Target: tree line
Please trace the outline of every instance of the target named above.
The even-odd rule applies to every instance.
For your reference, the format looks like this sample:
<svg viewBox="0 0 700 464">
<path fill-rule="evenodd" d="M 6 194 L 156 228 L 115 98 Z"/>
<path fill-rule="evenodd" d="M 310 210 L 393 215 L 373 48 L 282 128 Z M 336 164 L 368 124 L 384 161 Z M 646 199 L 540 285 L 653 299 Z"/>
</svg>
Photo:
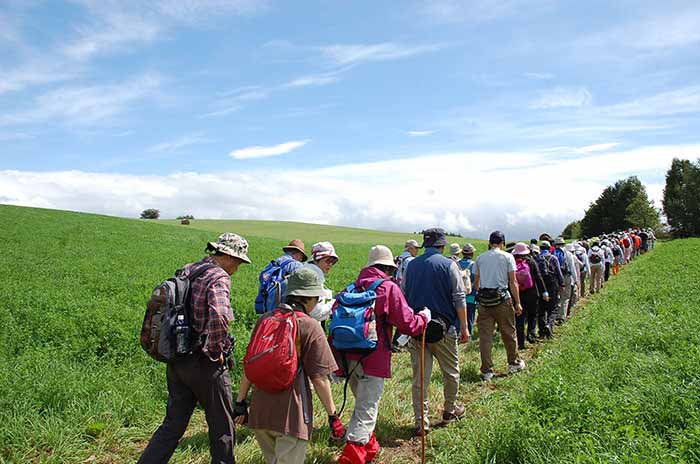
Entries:
<svg viewBox="0 0 700 464">
<path fill-rule="evenodd" d="M 582 219 L 571 222 L 564 229 L 561 235 L 567 238 L 593 237 L 609 231 L 636 228 L 649 228 L 655 230 L 661 229 L 661 213 L 665 215 L 667 222 L 667 230 L 677 237 L 700 236 L 700 159 L 695 163 L 688 160 L 674 159 L 667 173 L 661 209 L 657 208 L 648 197 L 645 186 L 636 176 L 621 180 L 605 188 L 601 194 L 586 211 Z"/>
</svg>

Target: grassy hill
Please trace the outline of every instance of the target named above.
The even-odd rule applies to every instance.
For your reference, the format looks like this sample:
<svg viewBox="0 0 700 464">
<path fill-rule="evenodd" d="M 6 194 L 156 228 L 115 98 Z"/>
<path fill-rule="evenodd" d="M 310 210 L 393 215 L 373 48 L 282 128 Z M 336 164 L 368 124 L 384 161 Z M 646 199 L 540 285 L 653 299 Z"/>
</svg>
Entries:
<svg viewBox="0 0 700 464">
<path fill-rule="evenodd" d="M 0 290 L 0 433 L 0 462 L 133 462 L 162 418 L 166 397 L 164 365 L 151 360 L 141 351 L 137 338 L 145 305 L 152 288 L 183 264 L 201 258 L 205 243 L 227 229 L 248 236 L 254 266 L 244 266 L 232 279 L 232 303 L 236 315 L 237 359 L 241 358 L 254 317 L 252 306 L 258 271 L 268 260 L 280 254 L 280 247 L 297 234 L 309 244 L 324 239 L 336 242 L 341 259 L 328 278 L 329 287 L 340 291 L 365 263 L 368 247 L 380 240 L 391 245 L 396 253 L 405 238 L 379 240 L 384 232 L 358 243 L 345 227 L 334 233 L 324 227 L 267 223 L 254 224 L 198 221 L 210 231 L 146 221 L 0 205 L 0 264 L 5 271 Z M 700 462 L 700 320 L 696 311 L 700 304 L 700 270 L 694 258 L 700 253 L 700 240 L 672 241 L 630 265 L 566 325 L 555 342 L 543 344 L 528 352 L 529 370 L 524 374 L 485 385 L 478 381 L 478 351 L 474 343 L 462 347 L 462 399 L 467 403 L 469 419 L 430 435 L 429 457 L 434 462 Z M 394 378 L 387 384 L 381 408 L 378 435 L 385 447 L 382 462 L 416 462 L 417 442 L 411 439 L 410 365 L 406 354 L 395 357 Z M 203 415 L 199 411 L 171 463 L 208 463 L 208 442 Z M 314 462 L 330 462 L 339 451 L 326 445 L 327 432 L 322 426 L 313 441 L 309 457 Z M 262 462 L 251 434 L 242 428 L 235 453 L 241 463 Z M 431 414 L 438 415 L 441 402 L 440 379 L 436 372 L 430 394 Z M 495 355 L 497 366 L 506 365 L 499 341 Z M 321 408 L 316 408 L 318 425 L 324 426 Z M 342 396 L 335 386 L 336 401 Z"/>
</svg>

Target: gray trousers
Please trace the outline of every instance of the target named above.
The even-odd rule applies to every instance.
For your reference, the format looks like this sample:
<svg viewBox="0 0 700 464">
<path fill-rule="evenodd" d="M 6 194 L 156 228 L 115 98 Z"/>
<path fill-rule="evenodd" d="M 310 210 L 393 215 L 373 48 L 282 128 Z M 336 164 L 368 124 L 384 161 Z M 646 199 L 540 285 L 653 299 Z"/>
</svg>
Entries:
<svg viewBox="0 0 700 464">
<path fill-rule="evenodd" d="M 229 372 L 218 363 L 213 362 L 200 353 L 184 359 L 168 364 L 167 373 L 168 398 L 165 418 L 162 424 L 155 432 L 139 460 L 138 464 L 163 464 L 169 461 L 187 427 L 194 409 L 198 402 L 203 406 L 209 431 L 211 462 L 215 464 L 235 464 L 233 451 L 235 440 L 235 431 L 233 421 L 232 390 Z"/>
<path fill-rule="evenodd" d="M 355 399 L 355 407 L 351 418 L 347 428 L 347 441 L 357 443 L 364 445 L 369 441 L 371 435 L 375 428 L 377 420 L 379 403 L 383 393 L 385 379 L 380 377 L 370 376 L 365 374 L 361 365 L 355 361 L 350 361 L 349 365 L 349 369 L 352 373 L 349 379 L 349 384 Z"/>
</svg>

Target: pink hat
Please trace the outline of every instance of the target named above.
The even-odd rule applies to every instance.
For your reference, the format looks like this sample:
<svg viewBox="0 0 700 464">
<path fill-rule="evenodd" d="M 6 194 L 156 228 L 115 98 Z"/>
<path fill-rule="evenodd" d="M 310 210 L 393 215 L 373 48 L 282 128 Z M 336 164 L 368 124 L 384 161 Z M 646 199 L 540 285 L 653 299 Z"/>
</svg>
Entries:
<svg viewBox="0 0 700 464">
<path fill-rule="evenodd" d="M 518 242 L 515 246 L 511 253 L 514 255 L 525 255 L 530 254 L 530 251 L 529 246 L 522 242 Z"/>
<path fill-rule="evenodd" d="M 318 242 L 312 246 L 311 257 L 312 261 L 317 262 L 321 259 L 327 257 L 332 257 L 339 261 L 339 258 L 336 253 L 334 247 L 331 242 L 324 241 L 326 242 Z"/>
</svg>

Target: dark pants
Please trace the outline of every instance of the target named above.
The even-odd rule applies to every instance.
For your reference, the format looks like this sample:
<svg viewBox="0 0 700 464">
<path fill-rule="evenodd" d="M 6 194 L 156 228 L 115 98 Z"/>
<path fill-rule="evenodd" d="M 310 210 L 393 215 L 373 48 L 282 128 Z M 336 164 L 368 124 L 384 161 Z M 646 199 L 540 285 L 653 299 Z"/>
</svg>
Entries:
<svg viewBox="0 0 700 464">
<path fill-rule="evenodd" d="M 537 291 L 534 287 L 520 293 L 520 299 L 523 310 L 522 314 L 520 316 L 516 316 L 516 333 L 518 345 L 518 349 L 524 349 L 526 336 L 535 336 L 535 326 L 537 318 L 538 308 L 538 298 Z M 527 330 L 526 332 L 525 325 L 527 322 Z"/>
<path fill-rule="evenodd" d="M 233 451 L 235 440 L 235 431 L 233 421 L 232 390 L 229 372 L 218 363 L 214 363 L 201 353 L 167 365 L 167 376 L 168 398 L 165 418 L 162 424 L 155 432 L 139 460 L 139 464 L 158 464 L 167 463 L 177 446 L 186 429 L 194 409 L 198 402 L 203 406 L 209 431 L 211 462 L 215 464 L 235 464 Z"/>
<path fill-rule="evenodd" d="M 581 298 L 585 297 L 586 295 L 586 284 L 585 284 L 588 273 L 586 272 L 582 272 L 581 275 L 581 282 L 579 290 L 579 294 Z"/>
<path fill-rule="evenodd" d="M 608 281 L 610 276 L 611 264 L 607 262 L 605 264 L 604 276 L 604 280 L 607 282 Z"/>
<path fill-rule="evenodd" d="M 545 310 L 546 331 L 543 334 L 540 330 L 540 336 L 545 335 L 551 335 L 552 331 L 551 329 L 555 323 L 557 316 L 557 310 L 559 299 L 559 288 L 557 284 L 552 285 L 548 285 L 548 292 L 550 300 L 547 302 L 541 299 Z"/>
<path fill-rule="evenodd" d="M 467 303 L 467 316 L 468 330 L 470 334 L 473 334 L 473 330 L 475 319 L 477 308 L 477 304 L 475 303 Z"/>
</svg>

